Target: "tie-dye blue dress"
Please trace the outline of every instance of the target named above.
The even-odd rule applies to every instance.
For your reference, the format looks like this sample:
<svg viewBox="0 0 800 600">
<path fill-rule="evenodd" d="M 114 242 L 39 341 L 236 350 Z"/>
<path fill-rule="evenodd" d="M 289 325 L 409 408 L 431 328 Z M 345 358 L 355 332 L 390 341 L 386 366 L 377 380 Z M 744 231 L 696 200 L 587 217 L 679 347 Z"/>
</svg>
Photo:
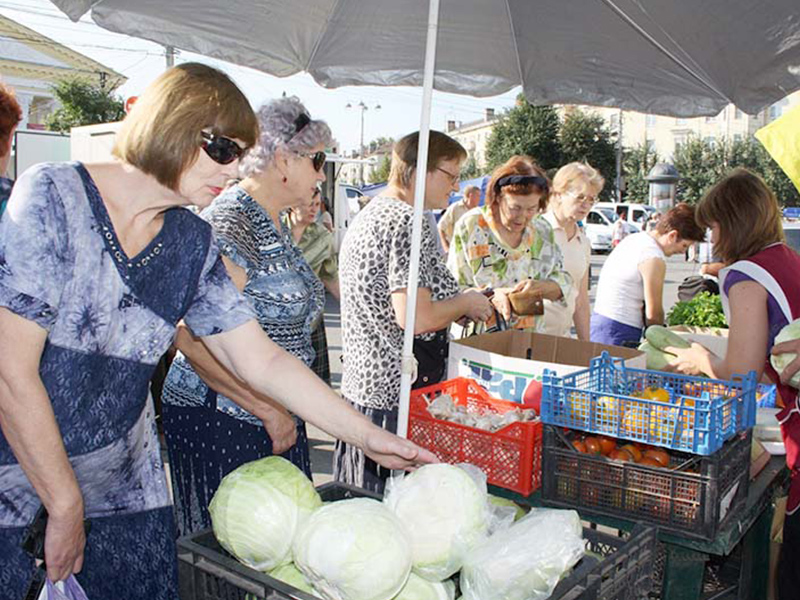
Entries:
<svg viewBox="0 0 800 600">
<path fill-rule="evenodd" d="M 103 201 L 87 170 L 79 163 L 38 164 L 19 177 L 0 225 L 0 305 L 46 329 L 48 334 L 40 365 L 40 375 L 49 396 L 63 441 L 84 497 L 85 513 L 93 525 L 86 544 L 84 568 L 77 577 L 91 599 L 122 598 L 133 600 L 173 600 L 177 597 L 174 523 L 147 385 L 159 359 L 172 342 L 177 322 L 183 319 L 197 336 L 230 330 L 253 318 L 253 312 L 228 278 L 208 224 L 184 209 L 167 210 L 161 231 L 139 255 L 128 258 L 121 247 Z M 32 561 L 18 548 L 26 525 L 32 520 L 40 501 L 17 462 L 4 435 L 0 438 L 0 597 L 21 599 L 32 570 Z"/>
</svg>

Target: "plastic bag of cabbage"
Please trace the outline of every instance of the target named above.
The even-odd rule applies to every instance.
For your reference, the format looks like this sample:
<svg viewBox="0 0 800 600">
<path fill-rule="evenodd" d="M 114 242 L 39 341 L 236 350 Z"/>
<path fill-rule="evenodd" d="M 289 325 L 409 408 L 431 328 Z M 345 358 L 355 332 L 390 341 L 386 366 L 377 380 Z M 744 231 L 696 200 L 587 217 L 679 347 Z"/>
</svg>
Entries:
<svg viewBox="0 0 800 600">
<path fill-rule="evenodd" d="M 434 464 L 425 466 L 405 477 L 388 481 L 384 501 L 406 527 L 411 542 L 413 571 L 428 581 L 443 581 L 459 570 L 468 551 L 488 536 L 491 513 L 488 500 L 486 477 L 480 470 L 471 465 Z"/>
<path fill-rule="evenodd" d="M 800 319 L 797 319 L 781 329 L 775 339 L 775 344 L 800 339 Z M 797 354 L 793 353 L 785 353 L 770 356 L 771 363 L 773 367 L 779 375 L 787 366 L 797 358 Z M 796 388 L 800 388 L 800 372 L 798 372 L 789 380 L 789 385 Z"/>
<path fill-rule="evenodd" d="M 542 600 L 549 598 L 563 574 L 582 558 L 586 550 L 586 544 L 582 537 L 582 528 L 577 512 L 569 510 L 535 509 L 509 528 L 493 534 L 487 542 L 473 549 L 466 558 L 460 576 L 460 584 L 463 600 Z"/>
</svg>

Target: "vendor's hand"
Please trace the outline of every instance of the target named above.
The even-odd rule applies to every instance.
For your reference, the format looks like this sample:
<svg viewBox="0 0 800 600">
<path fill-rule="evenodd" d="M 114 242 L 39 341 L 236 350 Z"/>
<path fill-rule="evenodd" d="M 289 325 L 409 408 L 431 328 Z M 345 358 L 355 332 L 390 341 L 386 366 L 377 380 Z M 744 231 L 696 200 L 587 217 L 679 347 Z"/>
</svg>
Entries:
<svg viewBox="0 0 800 600">
<path fill-rule="evenodd" d="M 297 437 L 297 427 L 295 421 L 289 414 L 277 411 L 269 411 L 269 413 L 260 415 L 263 424 L 272 442 L 273 454 L 281 454 L 287 451 L 296 443 Z"/>
<path fill-rule="evenodd" d="M 792 353 L 796 354 L 795 359 L 779 374 L 781 382 L 785 384 L 788 384 L 790 380 L 800 369 L 800 339 L 788 341 L 774 345 L 770 353 L 773 355 L 788 353 Z"/>
<path fill-rule="evenodd" d="M 53 582 L 66 580 L 71 574 L 81 572 L 83 564 L 83 555 L 86 542 L 83 519 L 83 504 L 79 503 L 64 514 L 49 514 L 45 534 L 45 560 L 48 578 Z"/>
<path fill-rule="evenodd" d="M 440 462 L 438 458 L 431 452 L 418 446 L 406 439 L 401 438 L 377 426 L 371 426 L 366 434 L 363 449 L 366 455 L 381 465 L 392 470 L 399 469 L 410 471 L 427 464 Z"/>
<path fill-rule="evenodd" d="M 670 363 L 666 370 L 680 373 L 688 375 L 704 375 L 703 366 L 708 363 L 708 356 L 709 352 L 703 345 L 696 343 L 692 343 L 691 347 L 686 349 L 673 347 L 668 347 L 663 350 L 676 356 Z"/>
<path fill-rule="evenodd" d="M 517 284 L 513 290 L 515 292 L 522 292 L 526 294 L 537 294 L 543 298 L 547 298 L 553 300 L 563 297 L 563 294 L 559 285 L 553 281 L 549 280 L 541 280 L 525 279 Z"/>
<path fill-rule="evenodd" d="M 498 288 L 494 290 L 494 294 L 491 299 L 491 303 L 503 318 L 507 321 L 511 319 L 512 309 L 508 295 L 509 293 L 513 292 L 517 288 Z"/>
<path fill-rule="evenodd" d="M 463 314 L 474 321 L 487 321 L 493 314 L 490 301 L 482 292 L 471 290 L 466 290 L 462 295 L 465 305 L 465 310 Z"/>
</svg>

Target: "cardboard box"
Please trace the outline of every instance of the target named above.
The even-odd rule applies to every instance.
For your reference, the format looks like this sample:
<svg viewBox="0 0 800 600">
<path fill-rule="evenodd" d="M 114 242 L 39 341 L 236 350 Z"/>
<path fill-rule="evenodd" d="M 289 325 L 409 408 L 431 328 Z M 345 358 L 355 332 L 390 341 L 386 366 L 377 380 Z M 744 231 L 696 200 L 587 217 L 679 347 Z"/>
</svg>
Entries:
<svg viewBox="0 0 800 600">
<path fill-rule="evenodd" d="M 586 342 L 573 339 L 513 330 L 487 334 L 450 342 L 447 378 L 464 377 L 475 379 L 493 395 L 500 398 L 521 403 L 525 389 L 532 379 L 541 380 L 545 368 L 555 371 L 559 375 L 565 375 L 588 367 L 591 359 L 607 350 L 612 356 L 626 359 L 626 366 L 645 369 L 646 361 L 644 353 L 634 349 Z"/>
</svg>

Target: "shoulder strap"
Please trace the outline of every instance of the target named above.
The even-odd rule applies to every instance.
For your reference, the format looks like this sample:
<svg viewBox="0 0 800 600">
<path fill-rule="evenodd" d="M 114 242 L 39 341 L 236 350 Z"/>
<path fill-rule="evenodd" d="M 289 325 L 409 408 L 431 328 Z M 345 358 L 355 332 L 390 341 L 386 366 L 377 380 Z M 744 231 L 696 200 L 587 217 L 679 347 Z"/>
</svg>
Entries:
<svg viewBox="0 0 800 600">
<path fill-rule="evenodd" d="M 721 300 L 726 320 L 730 320 L 729 307 L 729 301 L 725 287 L 725 281 L 730 271 L 738 271 L 743 273 L 762 285 L 773 297 L 777 302 L 788 322 L 793 322 L 792 312 L 787 298 L 783 290 L 776 280 L 767 270 L 753 262 L 748 260 L 740 260 L 721 270 L 719 275 L 720 285 Z"/>
</svg>

